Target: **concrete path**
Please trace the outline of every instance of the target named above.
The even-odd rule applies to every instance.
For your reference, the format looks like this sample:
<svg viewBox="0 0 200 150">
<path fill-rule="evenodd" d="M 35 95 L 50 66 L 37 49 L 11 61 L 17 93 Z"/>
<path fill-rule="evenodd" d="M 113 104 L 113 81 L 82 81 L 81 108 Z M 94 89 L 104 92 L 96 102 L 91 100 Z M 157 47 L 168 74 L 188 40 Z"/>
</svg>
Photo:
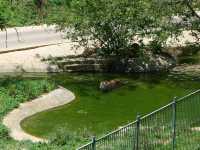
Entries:
<svg viewBox="0 0 200 150">
<path fill-rule="evenodd" d="M 41 47 L 39 48 L 22 51 L 13 52 L 2 54 L 0 54 L 0 73 L 6 73 L 11 72 L 9 73 L 16 72 L 32 72 L 30 73 L 39 72 L 57 72 L 59 71 L 57 66 L 49 64 L 49 63 L 42 61 L 43 58 L 54 57 L 64 56 L 73 55 L 77 55 L 82 53 L 83 51 L 83 49 L 73 50 L 74 43 L 64 43 L 62 44 L 58 44 L 45 47 Z"/>
<path fill-rule="evenodd" d="M 59 44 L 57 43 L 69 42 L 65 39 L 64 38 L 64 33 L 60 32 L 56 32 L 56 28 L 55 26 L 51 26 L 44 25 L 40 26 L 34 26 L 24 27 L 8 28 L 7 31 L 8 35 L 7 40 L 7 48 L 6 45 L 6 41 L 5 43 L 6 37 L 6 32 L 4 31 L 0 32 L 0 52 L 5 51 L 7 51 L 15 49 L 22 49 L 27 48 L 36 47 L 44 45 Z"/>
<path fill-rule="evenodd" d="M 20 27 L 16 27 L 19 34 L 19 40 L 16 33 L 15 28 L 11 28 L 7 29 L 8 33 L 8 46 L 6 49 L 5 40 L 6 35 L 5 31 L 0 32 L 0 73 L 24 72 L 29 72 L 33 73 L 38 72 L 59 72 L 58 67 L 42 61 L 43 58 L 54 57 L 73 55 L 81 54 L 83 51 L 83 49 L 74 50 L 73 48 L 75 44 L 68 40 L 64 39 L 64 33 L 60 32 L 56 32 L 56 26 L 48 26 L 45 25 L 41 26 Z"/>
<path fill-rule="evenodd" d="M 75 99 L 75 95 L 71 92 L 68 90 L 61 87 L 57 89 L 34 100 L 29 102 L 23 103 L 17 108 L 12 111 L 5 116 L 2 123 L 10 129 L 10 136 L 16 140 L 20 140 L 18 141 L 25 140 L 30 140 L 34 142 L 46 142 L 46 140 L 31 135 L 23 131 L 23 130 L 20 125 L 20 122 L 26 118 L 40 112 L 53 108 L 69 103 Z"/>
</svg>

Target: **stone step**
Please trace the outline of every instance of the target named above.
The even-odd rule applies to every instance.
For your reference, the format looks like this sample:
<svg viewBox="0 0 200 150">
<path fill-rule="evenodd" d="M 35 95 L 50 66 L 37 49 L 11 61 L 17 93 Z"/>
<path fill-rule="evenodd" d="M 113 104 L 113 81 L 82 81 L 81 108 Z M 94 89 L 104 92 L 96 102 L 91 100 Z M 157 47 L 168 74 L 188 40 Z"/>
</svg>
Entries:
<svg viewBox="0 0 200 150">
<path fill-rule="evenodd" d="M 43 61 L 49 61 L 54 60 L 59 61 L 69 59 L 75 59 L 82 58 L 87 58 L 82 56 L 83 55 L 69 55 L 67 56 L 61 56 L 46 58 L 44 58 Z M 93 58 L 94 58 L 94 57 L 93 56 Z"/>
<path fill-rule="evenodd" d="M 63 66 L 63 70 L 69 72 L 97 72 L 95 71 L 101 72 L 105 71 L 107 69 L 105 65 L 101 64 L 74 64 L 70 65 L 67 65 Z"/>
<path fill-rule="evenodd" d="M 102 64 L 109 63 L 109 60 L 101 59 L 97 59 L 91 58 L 93 59 L 89 58 L 85 59 L 84 57 L 84 59 L 78 58 L 76 59 L 68 59 L 60 61 L 56 61 L 55 63 L 60 66 L 68 65 L 75 64 Z"/>
</svg>

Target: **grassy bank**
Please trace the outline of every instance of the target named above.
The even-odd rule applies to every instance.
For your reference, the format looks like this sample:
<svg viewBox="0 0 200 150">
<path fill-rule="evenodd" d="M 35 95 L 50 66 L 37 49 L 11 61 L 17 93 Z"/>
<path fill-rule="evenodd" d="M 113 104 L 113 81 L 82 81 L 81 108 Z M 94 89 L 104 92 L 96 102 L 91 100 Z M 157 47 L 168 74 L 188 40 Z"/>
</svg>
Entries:
<svg viewBox="0 0 200 150">
<path fill-rule="evenodd" d="M 7 78 L 5 79 L 0 79 L 0 120 L 1 118 L 0 127 L 0 149 L 3 150 L 17 150 L 21 149 L 28 150 L 53 150 L 57 149 L 58 150 L 71 149 L 75 144 L 74 140 L 80 140 L 77 138 L 75 138 L 75 136 L 71 134 L 67 134 L 63 135 L 62 132 L 58 133 L 51 138 L 51 143 L 47 144 L 34 144 L 28 141 L 20 142 L 15 141 L 8 136 L 8 130 L 2 123 L 3 116 L 13 109 L 15 108 L 21 103 L 25 102 L 25 101 L 33 99 L 44 93 L 46 93 L 52 90 L 56 87 L 55 83 L 50 81 L 47 79 L 31 79 L 11 78 Z M 72 139 L 71 141 L 67 143 L 68 139 Z"/>
</svg>

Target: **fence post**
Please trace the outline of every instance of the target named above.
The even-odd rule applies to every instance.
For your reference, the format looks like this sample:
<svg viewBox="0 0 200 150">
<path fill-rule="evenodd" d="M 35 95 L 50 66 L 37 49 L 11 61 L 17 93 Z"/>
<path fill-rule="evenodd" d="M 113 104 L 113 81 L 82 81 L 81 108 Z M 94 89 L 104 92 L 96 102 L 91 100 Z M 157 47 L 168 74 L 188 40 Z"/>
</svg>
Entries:
<svg viewBox="0 0 200 150">
<path fill-rule="evenodd" d="M 92 140 L 92 150 L 96 150 L 96 137 L 93 137 Z"/>
<path fill-rule="evenodd" d="M 176 148 L 176 108 L 177 110 L 176 103 L 176 97 L 174 97 L 172 105 L 173 112 L 172 113 L 172 118 L 173 116 L 172 120 L 173 118 L 172 123 L 172 139 L 173 137 L 172 142 L 172 150 L 175 150 Z"/>
<path fill-rule="evenodd" d="M 137 120 L 136 125 L 136 150 L 139 150 L 139 143 L 140 129 L 140 115 L 137 115 L 137 116 L 136 120 L 137 118 L 136 122 Z"/>
</svg>

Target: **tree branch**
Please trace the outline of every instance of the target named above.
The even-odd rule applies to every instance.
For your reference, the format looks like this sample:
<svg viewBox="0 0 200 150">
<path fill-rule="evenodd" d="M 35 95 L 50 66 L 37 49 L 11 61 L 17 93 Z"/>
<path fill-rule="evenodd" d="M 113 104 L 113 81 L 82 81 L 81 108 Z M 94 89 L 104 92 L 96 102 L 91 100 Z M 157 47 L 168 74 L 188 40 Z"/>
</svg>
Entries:
<svg viewBox="0 0 200 150">
<path fill-rule="evenodd" d="M 187 6 L 194 16 L 198 18 L 200 21 L 200 17 L 191 5 L 189 1 L 190 0 L 185 0 L 185 2 Z"/>
</svg>

